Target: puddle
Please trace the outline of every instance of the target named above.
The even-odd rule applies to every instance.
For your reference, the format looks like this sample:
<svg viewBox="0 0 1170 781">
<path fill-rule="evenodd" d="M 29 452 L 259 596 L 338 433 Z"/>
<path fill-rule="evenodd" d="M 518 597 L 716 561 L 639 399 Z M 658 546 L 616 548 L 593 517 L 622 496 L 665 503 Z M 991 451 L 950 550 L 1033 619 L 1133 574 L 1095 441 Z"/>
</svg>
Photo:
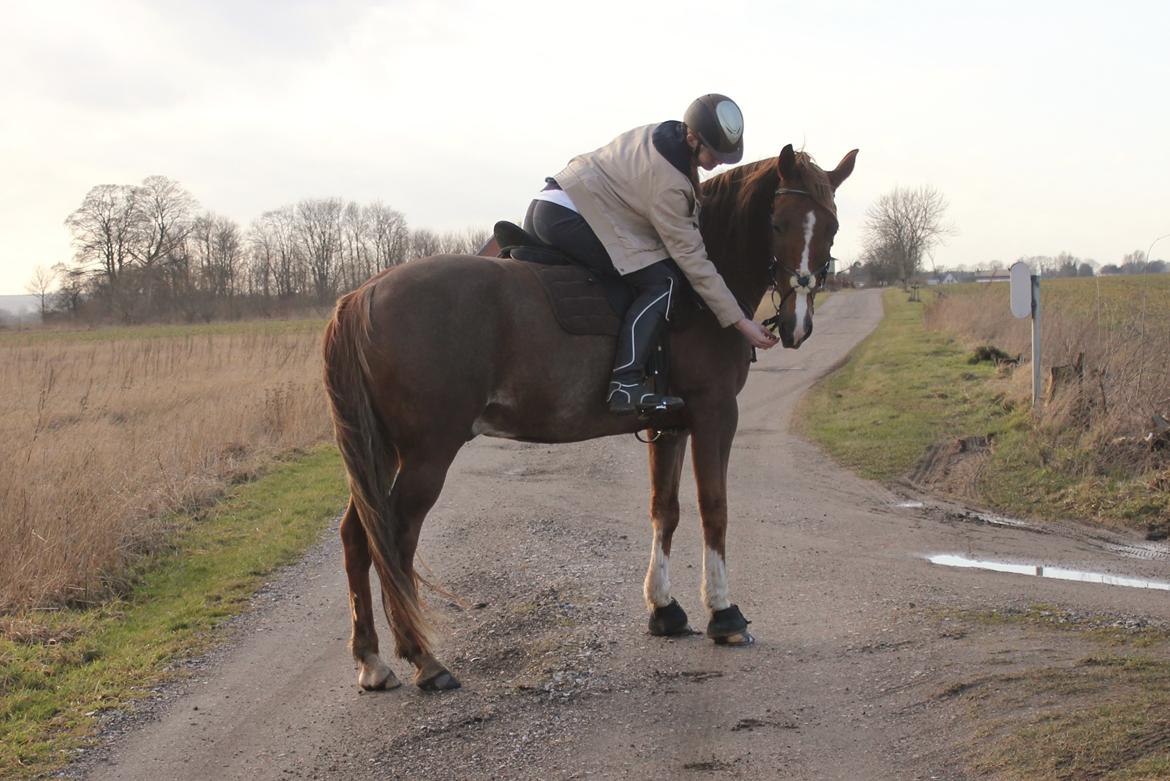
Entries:
<svg viewBox="0 0 1170 781">
<path fill-rule="evenodd" d="M 940 554 L 926 557 L 931 563 L 949 567 L 974 568 L 1017 574 L 1064 580 L 1104 584 L 1109 585 L 1170 591 L 1170 582 L 1151 580 L 1062 568 L 1036 564 L 1025 564 L 984 560 L 977 560 L 955 555 Z"/>
</svg>

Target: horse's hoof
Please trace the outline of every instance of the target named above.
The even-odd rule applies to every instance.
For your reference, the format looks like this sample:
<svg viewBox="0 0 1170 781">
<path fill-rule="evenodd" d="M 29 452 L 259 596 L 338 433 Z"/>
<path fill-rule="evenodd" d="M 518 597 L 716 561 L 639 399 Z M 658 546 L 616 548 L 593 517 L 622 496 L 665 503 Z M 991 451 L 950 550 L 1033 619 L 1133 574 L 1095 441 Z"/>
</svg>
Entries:
<svg viewBox="0 0 1170 781">
<path fill-rule="evenodd" d="M 649 631 L 652 636 L 672 636 L 690 633 L 687 614 L 673 598 L 668 605 L 663 607 L 656 607 L 649 617 Z"/>
<path fill-rule="evenodd" d="M 378 658 L 373 664 L 362 663 L 358 678 L 359 686 L 363 689 L 369 691 L 394 689 L 401 686 L 401 682 L 387 665 Z"/>
<path fill-rule="evenodd" d="M 418 688 L 424 691 L 441 691 L 457 689 L 461 687 L 460 683 L 449 671 L 443 670 L 434 676 L 416 681 Z"/>
<path fill-rule="evenodd" d="M 754 644 L 755 639 L 748 631 L 744 631 L 732 635 L 721 637 L 716 637 L 712 639 L 716 645 L 739 646 L 748 646 Z"/>
<path fill-rule="evenodd" d="M 743 646 L 752 644 L 754 639 L 747 629 L 749 622 L 742 614 L 737 605 L 732 605 L 727 608 L 713 613 L 708 624 L 706 635 L 719 645 Z"/>
</svg>

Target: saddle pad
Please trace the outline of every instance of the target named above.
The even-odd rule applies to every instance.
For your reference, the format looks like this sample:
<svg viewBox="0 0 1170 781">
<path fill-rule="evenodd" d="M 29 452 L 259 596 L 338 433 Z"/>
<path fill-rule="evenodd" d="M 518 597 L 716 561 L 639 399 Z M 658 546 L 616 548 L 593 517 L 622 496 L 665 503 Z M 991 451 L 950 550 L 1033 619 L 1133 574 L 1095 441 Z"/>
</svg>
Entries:
<svg viewBox="0 0 1170 781">
<path fill-rule="evenodd" d="M 537 278 L 544 290 L 557 321 L 566 332 L 576 335 L 617 336 L 621 322 L 608 302 L 603 284 L 587 270 L 577 265 L 544 265 L 536 263 L 521 263 L 525 268 Z"/>
</svg>

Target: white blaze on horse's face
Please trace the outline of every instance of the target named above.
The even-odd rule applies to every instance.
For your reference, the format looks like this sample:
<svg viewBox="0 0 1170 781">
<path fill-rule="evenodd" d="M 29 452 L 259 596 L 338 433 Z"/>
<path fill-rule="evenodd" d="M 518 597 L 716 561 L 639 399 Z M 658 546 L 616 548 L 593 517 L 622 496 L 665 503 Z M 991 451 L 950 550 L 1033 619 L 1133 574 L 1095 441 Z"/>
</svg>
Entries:
<svg viewBox="0 0 1170 781">
<path fill-rule="evenodd" d="M 811 317 L 809 311 L 809 302 L 810 294 L 798 290 L 795 294 L 795 314 L 793 338 L 794 346 L 798 346 L 804 340 L 811 325 Z M 800 262 L 799 277 L 806 279 L 810 277 L 810 260 L 814 230 L 816 223 L 816 215 L 814 211 L 810 210 L 805 217 L 803 225 L 803 247 Z"/>
</svg>

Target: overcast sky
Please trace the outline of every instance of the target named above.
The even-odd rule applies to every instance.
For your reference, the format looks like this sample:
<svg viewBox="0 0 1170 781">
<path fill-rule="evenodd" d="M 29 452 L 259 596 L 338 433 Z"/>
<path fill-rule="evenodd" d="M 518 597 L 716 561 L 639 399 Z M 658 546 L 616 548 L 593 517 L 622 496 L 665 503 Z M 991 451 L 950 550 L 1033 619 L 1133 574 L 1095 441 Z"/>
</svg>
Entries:
<svg viewBox="0 0 1170 781">
<path fill-rule="evenodd" d="M 510 2 L 240 0 L 39 2 L 0 2 L 0 293 L 20 293 L 37 267 L 70 259 L 70 235 L 62 223 L 94 184 L 134 184 L 155 173 L 176 179 L 207 209 L 236 219 L 243 227 L 264 211 L 313 196 L 384 202 L 404 213 L 412 227 L 463 229 L 521 216 L 532 193 L 574 154 L 595 148 L 629 127 L 680 117 L 692 98 L 713 90 L 733 96 L 745 112 L 745 161 L 775 155 L 786 142 L 802 146 L 829 169 L 851 148 L 861 148 L 855 172 L 837 194 L 842 223 L 834 254 L 852 259 L 861 244 L 865 209 L 879 195 L 897 186 L 933 185 L 945 194 L 956 233 L 934 255 L 938 265 L 973 265 L 1065 251 L 1106 264 L 1170 231 L 1170 2 L 905 2 L 644 2 L 621 0 Z M 1170 258 L 1170 237 L 1152 255 Z"/>
</svg>

